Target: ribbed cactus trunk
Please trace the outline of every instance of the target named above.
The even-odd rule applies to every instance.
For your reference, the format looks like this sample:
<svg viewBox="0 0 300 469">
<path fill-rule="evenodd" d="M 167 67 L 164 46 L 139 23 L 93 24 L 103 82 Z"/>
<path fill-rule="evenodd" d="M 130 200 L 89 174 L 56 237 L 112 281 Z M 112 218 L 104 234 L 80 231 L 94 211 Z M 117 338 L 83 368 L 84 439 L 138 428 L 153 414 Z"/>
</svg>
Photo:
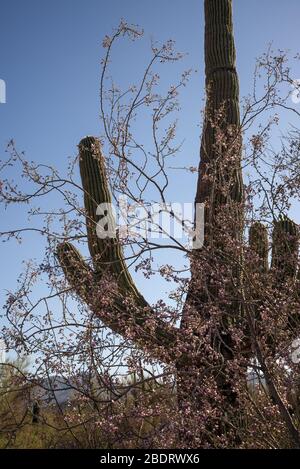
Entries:
<svg viewBox="0 0 300 469">
<path fill-rule="evenodd" d="M 205 230 L 204 249 L 191 254 L 191 292 L 189 296 L 195 303 L 199 302 L 199 312 L 207 296 L 197 284 L 199 269 L 197 262 L 204 251 L 209 252 L 212 260 L 223 258 L 225 263 L 231 266 L 232 272 L 238 284 L 241 284 L 241 276 L 242 254 L 238 247 L 243 238 L 244 224 L 244 195 L 241 162 L 242 142 L 240 124 L 239 99 L 239 85 L 236 67 L 236 55 L 233 31 L 232 0 L 205 0 L 205 42 L 206 104 L 200 154 L 199 172 L 195 204 L 205 204 L 204 226 Z M 236 243 L 234 250 L 229 246 L 228 239 L 233 239 Z M 188 313 L 183 315 L 183 325 L 187 322 Z"/>
<path fill-rule="evenodd" d="M 205 235 L 204 248 L 191 255 L 191 283 L 181 324 L 182 331 L 190 329 L 190 323 L 199 324 L 209 317 L 209 303 L 209 298 L 213 296 L 218 304 L 218 291 L 210 287 L 211 274 L 208 269 L 199 277 L 199 264 L 209 250 L 210 259 L 207 261 L 212 265 L 222 257 L 227 264 L 230 258 L 231 268 L 230 275 L 235 278 L 235 286 L 229 284 L 227 288 L 228 295 L 235 296 L 234 290 L 241 282 L 241 270 L 242 256 L 238 249 L 233 254 L 224 240 L 224 234 L 238 242 L 242 240 L 243 232 L 243 186 L 241 164 L 241 144 L 239 98 L 239 86 L 236 68 L 236 56 L 233 32 L 232 7 L 232 0 L 205 0 L 205 61 L 206 83 L 206 105 L 200 155 L 199 172 L 195 204 L 205 204 Z M 226 370 L 226 362 L 234 358 L 232 341 L 226 327 L 232 323 L 232 317 L 240 318 L 242 307 L 234 300 L 222 308 L 220 322 L 222 329 L 212 334 L 211 342 L 220 356 L 220 363 L 211 363 L 211 369 L 215 368 L 215 379 L 219 392 L 224 398 L 224 415 L 238 415 L 238 404 L 233 384 Z M 191 395 L 193 395 L 194 412 L 201 411 L 203 400 L 203 384 L 199 386 L 199 374 L 197 366 L 203 371 L 205 360 L 196 354 L 193 360 L 195 364 L 193 370 L 190 361 L 186 363 L 182 362 L 177 365 L 178 375 L 179 404 L 184 409 L 187 403 L 191 403 Z M 200 389 L 197 395 L 197 385 Z M 227 430 L 219 428 L 221 432 Z M 221 335 L 222 341 L 218 340 Z"/>
<path fill-rule="evenodd" d="M 207 231 L 209 221 L 213 221 L 214 211 L 224 203 L 228 203 L 229 199 L 240 203 L 243 198 L 243 188 L 240 158 L 241 153 L 239 98 L 239 83 L 236 68 L 236 56 L 233 32 L 232 9 L 232 0 L 205 0 L 205 67 L 207 100 L 206 105 L 205 118 L 201 146 L 199 173 L 199 178 L 197 187 L 196 202 L 209 204 L 209 217 L 207 221 Z M 229 155 L 230 151 L 234 152 L 235 159 L 230 166 L 225 169 L 222 165 L 222 159 L 223 153 Z M 224 132 L 223 148 L 219 148 L 221 144 L 217 142 L 216 127 L 218 120 L 218 113 L 220 116 L 219 130 Z M 220 193 L 220 183 L 231 189 L 226 195 Z"/>
<path fill-rule="evenodd" d="M 205 234 L 204 247 L 191 253 L 191 280 L 180 328 L 168 324 L 156 314 L 136 288 L 127 268 L 118 238 L 99 238 L 96 229 L 98 218 L 97 208 L 100 203 L 111 203 L 111 198 L 104 158 L 98 141 L 92 137 L 85 137 L 79 145 L 81 174 L 86 212 L 86 221 L 89 249 L 94 267 L 88 265 L 73 245 L 64 242 L 58 247 L 57 255 L 70 286 L 104 324 L 118 334 L 130 339 L 153 356 L 164 362 L 175 364 L 177 371 L 177 391 L 179 408 L 183 411 L 183 422 L 182 443 L 186 446 L 202 445 L 208 447 L 214 446 L 214 432 L 227 434 L 233 423 L 237 423 L 241 413 L 234 387 L 237 376 L 232 375 L 230 365 L 238 353 L 230 331 L 242 323 L 244 314 L 239 294 L 244 295 L 242 271 L 245 266 L 242 246 L 244 209 L 243 202 L 243 186 L 241 164 L 241 135 L 239 109 L 239 87 L 236 69 L 231 0 L 205 0 L 205 62 L 207 99 L 202 139 L 198 181 L 195 202 L 205 204 Z M 283 282 L 285 278 L 295 278 L 297 273 L 298 247 L 298 230 L 290 220 L 284 219 L 275 223 L 273 235 L 273 258 L 271 270 L 268 263 L 269 247 L 267 228 L 257 222 L 251 227 L 249 241 L 250 249 L 257 257 L 257 261 L 246 267 L 264 277 L 264 281 Z M 205 387 L 205 376 L 214 381 L 223 403 L 218 409 L 220 422 L 226 422 L 215 429 L 208 418 L 206 428 L 209 438 L 199 435 L 193 440 L 195 417 L 200 419 L 205 401 L 214 397 L 207 398 Z M 212 285 L 212 268 L 228 271 L 225 294 L 226 302 L 219 296 L 218 288 Z M 203 344 L 208 338 L 215 354 L 208 362 Z M 216 304 L 219 312 L 215 327 L 209 330 Z M 230 437 L 233 446 L 238 444 L 238 436 L 233 432 Z M 240 379 L 246 379 L 246 370 L 242 367 Z M 250 328 L 245 331 L 248 336 L 248 346 L 251 341 Z M 255 297 L 255 304 L 259 307 L 261 299 Z M 112 214 L 107 208 L 108 220 Z"/>
</svg>

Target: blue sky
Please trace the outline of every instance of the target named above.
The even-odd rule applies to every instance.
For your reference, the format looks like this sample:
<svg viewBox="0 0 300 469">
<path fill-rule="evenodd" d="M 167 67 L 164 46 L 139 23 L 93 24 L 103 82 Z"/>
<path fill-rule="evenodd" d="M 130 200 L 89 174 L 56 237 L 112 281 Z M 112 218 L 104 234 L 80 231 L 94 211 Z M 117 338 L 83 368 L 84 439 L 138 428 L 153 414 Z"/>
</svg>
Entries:
<svg viewBox="0 0 300 469">
<path fill-rule="evenodd" d="M 182 66 L 195 68 L 199 70 L 183 94 L 182 109 L 179 122 L 181 134 L 186 138 L 182 157 L 185 164 L 197 164 L 199 155 L 200 113 L 202 105 L 204 78 L 203 51 L 203 0 L 153 0 L 147 2 L 143 0 L 1 0 L 0 13 L 1 22 L 0 35 L 0 78 L 5 80 L 7 88 L 7 104 L 0 104 L 0 160 L 3 156 L 7 142 L 13 137 L 19 150 L 25 150 L 28 159 L 54 165 L 62 170 L 66 167 L 67 157 L 76 155 L 76 145 L 82 137 L 88 134 L 101 134 L 99 115 L 99 81 L 102 38 L 118 25 L 121 18 L 144 27 L 146 41 L 136 48 L 136 53 L 123 51 L 115 55 L 115 73 L 124 81 L 135 71 L 135 65 L 142 64 L 148 52 L 148 40 L 152 36 L 160 42 L 171 38 L 176 40 L 177 49 L 189 53 Z M 273 41 L 274 48 L 298 50 L 300 5 L 299 0 L 250 0 L 234 0 L 234 21 L 238 68 L 242 95 L 247 94 L 251 88 L 255 58 L 265 51 L 269 42 Z M 5 289 L 13 289 L 16 285 L 16 275 L 20 271 L 22 258 L 39 257 L 40 246 L 35 237 L 27 237 L 24 244 L 18 246 L 14 243 L 1 245 L 1 262 L 5 267 L 5 276 L 1 275 L 1 304 Z M 20 227 L 22 215 L 16 208 L 1 213 L 1 231 L 11 227 Z M 193 200 L 195 186 L 183 178 L 180 182 L 181 199 Z M 144 286 L 145 295 L 151 299 L 161 296 L 152 286 Z M 173 179 L 173 194 L 178 193 L 178 181 Z M 295 78 L 300 78 L 300 69 L 295 69 Z"/>
</svg>

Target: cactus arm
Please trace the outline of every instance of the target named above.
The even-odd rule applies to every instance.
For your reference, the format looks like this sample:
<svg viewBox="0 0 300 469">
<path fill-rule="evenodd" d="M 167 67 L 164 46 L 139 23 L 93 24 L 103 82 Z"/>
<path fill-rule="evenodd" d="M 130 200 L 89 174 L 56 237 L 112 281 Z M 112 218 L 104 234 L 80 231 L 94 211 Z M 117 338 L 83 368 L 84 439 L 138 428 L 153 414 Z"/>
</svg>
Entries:
<svg viewBox="0 0 300 469">
<path fill-rule="evenodd" d="M 142 295 L 138 291 L 127 268 L 120 243 L 117 238 L 99 238 L 96 231 L 97 223 L 97 206 L 102 203 L 107 204 L 106 219 L 113 224 L 113 215 L 111 205 L 111 197 L 105 167 L 104 157 L 101 152 L 99 142 L 94 137 L 85 137 L 79 145 L 80 171 L 84 195 L 88 244 L 93 264 L 93 269 L 88 266 L 76 248 L 69 243 L 63 243 L 58 246 L 56 254 L 68 282 L 80 298 L 89 305 L 93 312 L 103 320 L 104 324 L 120 335 L 126 336 L 130 335 L 131 339 L 149 349 L 153 349 L 161 346 L 168 350 L 168 356 L 172 357 L 172 346 L 175 347 L 178 342 L 178 334 L 176 329 L 157 317 Z M 99 305 L 103 278 L 112 284 L 107 294 L 110 300 L 104 309 Z M 164 357 L 166 361 L 169 357 Z"/>
<path fill-rule="evenodd" d="M 251 225 L 249 232 L 249 246 L 251 250 L 256 256 L 255 265 L 251 266 L 251 271 L 255 271 L 263 274 L 268 272 L 269 267 L 268 258 L 269 248 L 268 233 L 267 229 L 261 222 L 256 222 Z"/>
<path fill-rule="evenodd" d="M 116 289 L 112 287 L 105 293 L 109 295 L 111 301 L 106 304 L 105 308 L 101 307 L 101 291 L 101 284 L 99 276 L 88 266 L 79 252 L 71 243 L 63 243 L 59 245 L 56 253 L 66 278 L 71 287 L 82 300 L 89 305 L 94 314 L 102 320 L 104 324 L 116 333 L 125 337 L 129 330 L 131 337 L 136 344 L 153 351 L 154 356 L 161 359 L 159 347 L 168 348 L 168 354 L 164 353 L 164 361 L 173 361 L 176 359 L 175 354 L 176 345 L 179 339 L 177 329 L 168 325 L 167 323 L 156 317 L 150 306 L 145 303 L 141 304 L 137 302 L 127 305 L 122 294 Z"/>
<path fill-rule="evenodd" d="M 298 263 L 299 241 L 299 231 L 297 226 L 293 221 L 286 217 L 282 217 L 274 223 L 272 239 L 272 262 L 271 267 L 276 277 L 279 282 L 289 279 L 294 279 L 296 278 Z"/>
<path fill-rule="evenodd" d="M 56 256 L 63 270 L 65 276 L 69 284 L 73 288 L 77 295 L 81 297 L 84 301 L 88 301 L 89 294 L 94 277 L 93 271 L 85 261 L 84 259 L 77 249 L 70 243 L 65 242 L 58 245 L 56 252 Z"/>
<path fill-rule="evenodd" d="M 299 229 L 295 222 L 294 222 L 285 216 L 282 216 L 274 222 L 272 237 L 272 253 L 271 272 L 272 276 L 271 281 L 278 290 L 286 283 L 290 291 L 291 295 L 299 296 L 298 287 L 299 289 Z M 287 327 L 294 335 L 295 331 L 299 331 L 299 311 L 292 311 L 291 309 L 288 320 Z"/>
<path fill-rule="evenodd" d="M 288 282 L 289 287 L 292 286 L 296 287 L 297 282 L 299 255 L 299 231 L 297 225 L 291 220 L 284 216 L 273 222 L 272 245 L 272 252 L 271 265 L 269 270 L 268 255 L 269 245 L 267 228 L 259 222 L 255 222 L 251 227 L 249 231 L 249 244 L 251 251 L 256 254 L 256 258 L 249 267 L 251 273 L 268 274 L 267 276 L 259 277 L 259 282 L 269 279 L 274 288 L 280 290 L 284 283 Z M 288 329 L 293 330 L 298 330 L 299 320 L 299 315 L 291 312 L 287 325 Z M 271 345 L 273 340 L 270 336 L 269 342 Z M 258 290 L 258 298 L 259 296 L 259 288 Z"/>
</svg>

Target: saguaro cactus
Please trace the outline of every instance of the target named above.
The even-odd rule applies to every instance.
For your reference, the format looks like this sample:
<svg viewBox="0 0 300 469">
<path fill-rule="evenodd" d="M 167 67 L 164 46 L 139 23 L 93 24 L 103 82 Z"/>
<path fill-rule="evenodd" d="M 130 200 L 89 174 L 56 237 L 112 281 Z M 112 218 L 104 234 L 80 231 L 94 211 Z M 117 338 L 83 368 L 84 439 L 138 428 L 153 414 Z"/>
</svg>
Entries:
<svg viewBox="0 0 300 469">
<path fill-rule="evenodd" d="M 233 239 L 239 242 L 243 236 L 243 186 L 241 164 L 241 140 L 239 106 L 239 87 L 235 61 L 235 50 L 232 19 L 232 0 L 205 0 L 205 52 L 207 103 L 201 146 L 201 154 L 195 203 L 205 203 L 206 208 L 204 249 L 193 255 L 191 266 L 191 288 L 186 301 L 181 328 L 174 327 L 159 319 L 135 286 L 126 265 L 120 244 L 117 238 L 98 239 L 96 231 L 97 217 L 96 209 L 99 204 L 112 202 L 103 155 L 98 141 L 92 137 L 86 137 L 79 144 L 81 174 L 86 212 L 86 221 L 89 249 L 93 263 L 93 270 L 89 267 L 74 246 L 66 242 L 59 246 L 57 254 L 69 284 L 77 293 L 103 321 L 110 328 L 117 333 L 128 336 L 134 341 L 149 351 L 154 350 L 157 357 L 163 360 L 176 363 L 181 378 L 190 384 L 182 394 L 187 399 L 193 382 L 196 367 L 201 364 L 201 357 L 188 356 L 186 344 L 186 332 L 193 328 L 191 335 L 197 335 L 197 317 L 203 321 L 202 308 L 208 298 L 206 289 L 197 284 L 197 269 L 193 269 L 203 251 L 208 249 L 226 262 L 230 256 L 234 279 L 242 283 L 241 267 L 243 262 L 242 252 L 238 250 L 234 255 L 226 251 L 227 247 L 220 239 L 220 229 L 218 217 L 229 208 L 232 215 L 231 221 L 226 228 Z M 273 238 L 273 256 L 272 269 L 279 272 L 280 282 L 286 275 L 295 276 L 298 245 L 296 225 L 286 219 L 275 223 Z M 266 274 L 269 270 L 268 256 L 269 250 L 268 235 L 265 227 L 259 222 L 251 227 L 249 242 L 251 248 L 258 258 L 255 268 L 258 272 Z M 241 307 L 235 299 L 223 307 L 221 324 L 223 328 L 222 347 L 218 344 L 222 356 L 221 365 L 234 358 L 230 334 L 227 329 L 228 325 L 232 326 L 232 310 L 239 321 L 242 314 Z M 218 387 L 228 400 L 229 406 L 238 407 L 229 377 L 221 378 L 218 372 Z M 109 303 L 103 307 L 98 300 L 105 287 L 105 281 L 111 282 Z M 201 406 L 201 397 L 196 395 L 195 404 Z M 229 284 L 228 291 L 232 291 L 233 286 Z M 228 406 L 223 409 L 228 415 Z M 107 218 L 112 216 L 108 209 Z"/>
<path fill-rule="evenodd" d="M 150 349 L 162 347 L 162 355 L 166 358 L 163 352 L 166 346 L 176 343 L 178 333 L 176 329 L 169 326 L 154 314 L 144 298 L 137 290 L 125 263 L 121 247 L 117 238 L 98 238 L 96 231 L 98 218 L 96 211 L 99 204 L 108 204 L 112 201 L 105 169 L 105 163 L 98 140 L 93 137 L 86 137 L 79 143 L 80 161 L 80 170 L 84 194 L 84 199 L 86 211 L 86 222 L 89 248 L 94 269 L 90 268 L 76 248 L 71 243 L 63 243 L 58 246 L 57 254 L 62 267 L 69 282 L 81 298 L 88 303 L 95 313 L 99 315 L 106 325 L 117 333 L 124 335 L 125 330 L 131 334 L 133 339 Z M 112 301 L 102 309 L 98 301 L 105 286 L 103 280 L 108 282 L 109 296 Z M 108 205 L 107 218 L 113 217 Z"/>
</svg>

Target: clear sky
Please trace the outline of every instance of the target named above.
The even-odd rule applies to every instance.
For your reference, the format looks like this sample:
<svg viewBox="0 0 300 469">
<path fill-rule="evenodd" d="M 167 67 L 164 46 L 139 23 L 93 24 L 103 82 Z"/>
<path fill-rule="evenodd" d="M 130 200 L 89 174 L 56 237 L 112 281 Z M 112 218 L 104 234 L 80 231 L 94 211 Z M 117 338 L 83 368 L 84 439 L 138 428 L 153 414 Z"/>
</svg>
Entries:
<svg viewBox="0 0 300 469">
<path fill-rule="evenodd" d="M 67 157 L 76 154 L 76 145 L 83 136 L 89 134 L 100 135 L 99 106 L 99 81 L 102 38 L 118 25 L 121 18 L 144 27 L 146 39 L 152 35 L 158 40 L 175 39 L 179 50 L 189 53 L 184 65 L 196 68 L 198 72 L 183 95 L 183 108 L 179 124 L 186 139 L 183 157 L 185 163 L 197 164 L 199 151 L 200 111 L 202 104 L 204 79 L 203 56 L 203 0 L 30 0 L 0 0 L 0 79 L 5 80 L 7 88 L 7 104 L 0 104 L 0 160 L 4 154 L 7 142 L 13 137 L 18 148 L 25 151 L 28 159 L 54 165 L 59 168 L 65 168 Z M 294 52 L 299 51 L 299 28 L 300 0 L 234 0 L 234 20 L 238 65 L 242 95 L 247 94 L 251 88 L 255 58 L 266 50 L 268 42 L 273 41 L 273 48 L 290 49 Z M 28 237 L 23 245 L 18 246 L 14 243 L 1 245 L 1 303 L 5 289 L 15 288 L 16 275 L 20 269 L 22 258 L 39 256 L 39 245 L 33 237 Z M 121 53 L 115 57 L 115 70 L 125 79 L 134 66 L 142 62 L 148 50 L 146 41 L 137 51 L 134 56 Z M 5 213 L 1 212 L 1 231 L 11 227 L 19 227 L 20 211 L 10 210 Z M 180 183 L 181 198 L 193 200 L 195 187 L 183 179 Z M 153 288 L 145 286 L 145 295 L 154 298 Z M 300 67 L 295 73 L 295 78 L 300 78 Z M 175 189 L 178 194 L 178 182 Z"/>
</svg>

